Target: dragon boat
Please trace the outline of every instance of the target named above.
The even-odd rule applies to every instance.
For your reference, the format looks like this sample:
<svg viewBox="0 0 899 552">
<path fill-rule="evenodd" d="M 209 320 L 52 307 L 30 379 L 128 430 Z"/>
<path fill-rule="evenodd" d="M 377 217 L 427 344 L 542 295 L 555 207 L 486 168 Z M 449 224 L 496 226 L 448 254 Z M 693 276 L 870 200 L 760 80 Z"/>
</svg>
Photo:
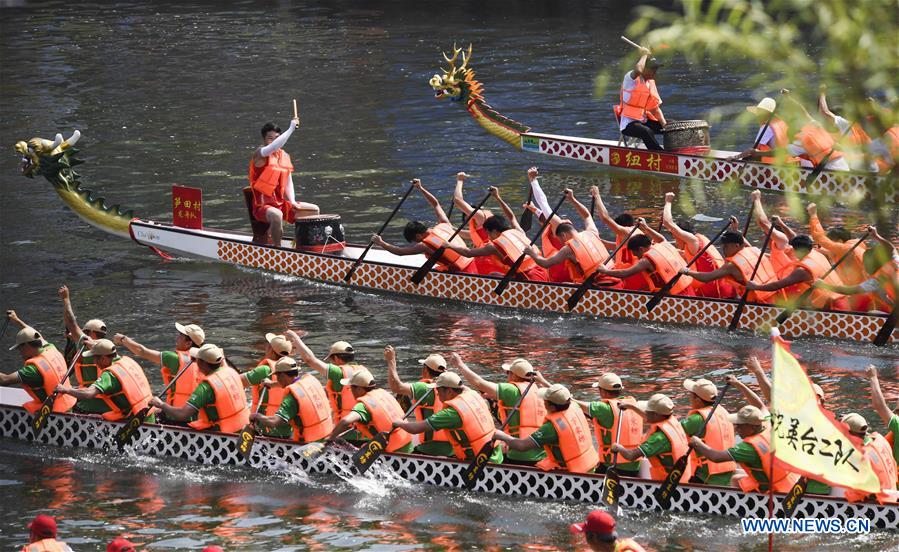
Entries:
<svg viewBox="0 0 899 552">
<path fill-rule="evenodd" d="M 237 435 L 155 424 L 144 424 L 127 453 L 175 458 L 206 465 L 243 465 L 282 472 L 286 469 L 297 469 L 310 473 L 350 476 L 352 450 L 335 447 L 316 457 L 306 454 L 305 446 L 285 440 L 257 437 L 249 461 L 243 460 L 237 450 Z M 78 414 L 51 414 L 39 435 L 34 438 L 31 426 L 32 416 L 19 405 L 29 399 L 23 390 L 12 388 L 0 388 L 0 437 L 63 447 L 114 451 L 113 437 L 122 423 L 108 422 L 97 416 Z M 532 467 L 489 465 L 473 490 L 508 496 L 599 504 L 601 500 L 604 477 L 600 475 L 583 475 L 557 471 L 545 472 Z M 768 513 L 768 495 L 715 486 L 685 484 L 680 486 L 669 510 L 677 512 L 738 517 L 766 517 Z M 454 489 L 464 488 L 463 475 L 467 463 L 454 459 L 413 454 L 383 453 L 371 471 L 375 477 L 384 476 L 385 470 L 406 481 Z M 899 505 L 870 502 L 849 503 L 840 497 L 805 496 L 793 515 L 799 518 L 866 518 L 874 528 L 894 530 L 899 526 Z M 653 493 L 658 486 L 657 482 L 622 476 L 620 504 L 625 509 L 658 509 Z M 783 496 L 775 498 L 778 505 L 782 502 Z"/>
<path fill-rule="evenodd" d="M 73 168 L 79 164 L 73 139 L 63 141 L 60 135 L 55 142 L 38 138 L 16 144 L 16 151 L 22 154 L 22 174 L 28 177 L 43 176 L 51 183 L 63 202 L 87 223 L 111 234 L 131 239 L 141 245 L 165 252 L 202 258 L 331 284 L 416 297 L 545 312 L 568 313 L 567 300 L 576 289 L 576 284 L 512 281 L 503 294 L 494 293 L 499 277 L 432 271 L 419 286 L 411 283 L 411 277 L 426 260 L 422 255 L 401 257 L 375 247 L 370 250 L 348 283 L 343 280 L 367 247 L 350 244 L 340 251 L 320 252 L 294 249 L 288 240 L 278 246 L 259 243 L 248 233 L 207 228 L 193 229 L 137 218 L 117 205 L 111 207 L 89 190 L 82 188 L 79 177 Z M 645 309 L 652 293 L 638 291 L 592 288 L 570 313 L 581 316 L 722 328 L 728 326 L 738 307 L 738 301 L 667 295 L 651 313 Z M 874 339 L 888 318 L 887 314 L 799 309 L 779 328 L 787 338 L 810 336 L 866 342 Z M 737 329 L 765 332 L 783 309 L 773 305 L 748 303 Z M 899 339 L 899 330 L 893 329 L 888 342 Z"/>
<path fill-rule="evenodd" d="M 844 199 L 873 198 L 871 183 L 882 178 L 872 173 L 823 170 L 808 186 L 805 181 L 814 170 L 795 166 L 779 166 L 754 162 L 732 161 L 728 159 L 740 152 L 712 149 L 706 155 L 648 151 L 641 143 L 639 147 L 630 147 L 622 141 L 605 140 L 534 132 L 531 127 L 503 115 L 485 101 L 483 83 L 475 79 L 475 72 L 469 65 L 472 53 L 471 45 L 466 51 L 454 46 L 453 57 L 442 54 L 448 65 L 428 81 L 438 100 L 444 99 L 463 104 L 475 121 L 489 133 L 523 151 L 588 162 L 629 170 L 721 183 L 739 177 L 739 184 L 748 187 L 784 192 L 838 196 Z M 899 190 L 894 190 L 884 199 L 894 202 L 899 200 Z"/>
</svg>

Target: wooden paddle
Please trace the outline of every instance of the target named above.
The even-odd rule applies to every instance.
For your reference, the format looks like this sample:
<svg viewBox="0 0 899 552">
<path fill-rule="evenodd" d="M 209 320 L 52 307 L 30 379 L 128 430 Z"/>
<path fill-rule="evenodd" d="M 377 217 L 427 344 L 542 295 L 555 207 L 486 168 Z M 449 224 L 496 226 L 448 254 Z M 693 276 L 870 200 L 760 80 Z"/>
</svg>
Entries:
<svg viewBox="0 0 899 552">
<path fill-rule="evenodd" d="M 480 478 L 491 455 L 495 444 L 495 438 L 491 438 L 477 453 L 472 461 L 463 473 L 463 481 L 466 489 L 472 490 Z M 498 430 L 503 431 L 509 423 L 512 417 L 519 409 L 524 399 L 536 381 L 536 378 L 532 378 L 522 393 L 519 399 Z"/>
<path fill-rule="evenodd" d="M 728 327 L 729 332 L 733 331 L 737 328 L 747 301 L 748 295 L 751 291 L 747 287 L 741 297 L 731 321 Z M 771 224 L 763 242 L 758 259 L 754 267 L 749 280 L 753 280 L 756 275 L 761 263 L 764 258 L 764 254 L 770 241 L 772 235 L 775 228 L 773 224 Z"/>
<path fill-rule="evenodd" d="M 813 292 L 815 288 L 811 286 L 804 291 L 796 301 L 781 312 L 776 319 L 777 325 L 781 325 L 798 309 L 805 304 L 808 299 Z M 867 239 L 868 235 L 867 230 L 837 261 L 836 263 L 821 276 L 822 280 L 832 273 L 855 249 Z"/>
<path fill-rule="evenodd" d="M 250 422 L 241 430 L 237 443 L 237 448 L 239 456 L 244 460 L 249 460 L 254 443 L 257 429 L 254 423 Z M 259 413 L 263 404 L 263 400 L 262 393 L 265 393 L 265 402 L 269 397 L 269 388 L 266 387 L 260 394 L 258 403 L 254 413 Z"/>
<path fill-rule="evenodd" d="M 746 238 L 752 220 L 754 215 L 755 205 L 754 200 L 751 204 L 742 232 L 743 238 Z"/>
<path fill-rule="evenodd" d="M 613 465 L 606 470 L 601 501 L 610 508 L 615 508 L 617 512 L 620 493 L 620 475 L 617 470 L 618 461 L 620 456 L 619 453 L 614 453 Z M 624 413 L 619 410 L 618 421 L 617 423 L 615 445 L 620 442 L 620 432 Z"/>
<path fill-rule="evenodd" d="M 879 330 L 873 342 L 874 345 L 879 347 L 884 345 L 889 341 L 891 336 L 899 321 L 899 301 L 897 301 L 884 323 Z"/>
<path fill-rule="evenodd" d="M 388 218 L 383 224 L 377 233 L 378 236 L 383 233 L 393 218 L 397 213 L 414 188 L 414 185 L 410 183 L 410 185 Z M 346 274 L 343 279 L 345 282 L 349 283 L 353 275 L 361 264 L 363 260 L 374 244 L 371 240 L 368 245 L 355 262 L 351 268 Z"/>
<path fill-rule="evenodd" d="M 524 251 L 513 264 L 501 281 L 497 285 L 494 289 L 495 295 L 501 295 L 517 272 L 527 255 Z M 553 218 L 561 207 L 567 197 L 563 194 L 559 201 L 552 211 L 542 224 L 539 231 L 531 240 L 529 245 L 533 246 L 537 240 L 541 238 L 544 232 L 551 222 Z"/>
<path fill-rule="evenodd" d="M 567 307 L 569 311 L 573 310 L 592 285 L 593 280 L 600 274 L 598 269 L 587 277 L 567 300 Z M 638 229 L 636 223 L 625 239 L 621 241 L 615 249 L 611 253 L 608 258 L 604 260 L 600 267 L 604 266 L 609 260 L 613 259 L 620 250 L 626 245 L 628 241 Z"/>
<path fill-rule="evenodd" d="M 654 491 L 654 495 L 658 503 L 662 508 L 667 510 L 671 504 L 672 495 L 677 488 L 684 473 L 690 455 L 693 450 L 693 446 L 691 444 L 684 455 L 679 458 L 659 488 Z M 727 382 L 719 394 L 703 423 L 695 435 L 703 434 L 715 411 L 729 389 L 731 383 Z"/>
<path fill-rule="evenodd" d="M 323 442 L 319 441 L 309 443 L 301 447 L 298 452 L 305 458 L 311 461 L 323 453 L 328 446 L 335 443 L 343 442 L 350 446 L 347 442 L 342 440 L 343 437 L 351 432 L 355 431 L 355 427 L 351 427 L 340 434 L 333 440 Z"/>
<path fill-rule="evenodd" d="M 790 518 L 792 517 L 806 491 L 809 481 L 808 477 L 802 476 L 792 487 L 784 498 L 782 503 L 783 511 L 783 517 Z"/>
<path fill-rule="evenodd" d="M 145 419 L 149 414 L 151 407 L 147 405 L 137 413 L 131 415 L 117 432 L 114 437 L 114 441 L 117 447 L 120 451 L 131 442 L 137 429 L 143 424 Z M 174 386 L 177 381 L 185 372 L 190 367 L 191 363 L 187 363 L 162 390 L 157 396 L 165 396 L 170 389 Z"/>
<path fill-rule="evenodd" d="M 524 231 L 530 231 L 532 224 L 533 213 L 529 208 L 525 207 L 523 212 L 519 220 L 519 224 Z M 528 187 L 529 187 L 527 199 L 525 205 L 530 204 L 533 198 L 533 189 L 529 182 Z"/>
<path fill-rule="evenodd" d="M 36 439 L 44 427 L 46 420 L 52 411 L 54 404 L 59 392 L 55 390 L 44 401 L 40 408 L 32 419 L 32 426 L 34 438 Z M 85 347 L 83 343 L 76 352 L 64 376 L 60 381 L 61 384 L 66 381 L 73 374 L 76 363 L 80 359 Z"/>
<path fill-rule="evenodd" d="M 360 475 L 363 475 L 386 449 L 390 437 L 397 428 L 393 428 L 388 432 L 380 432 L 355 452 L 352 457 L 353 464 Z M 426 399 L 434 393 L 434 389 L 432 388 L 416 401 L 411 406 L 404 414 L 402 420 L 407 417 Z"/>
<path fill-rule="evenodd" d="M 429 256 L 427 260 L 416 272 L 410 279 L 412 283 L 416 285 L 420 284 L 434 266 L 438 260 L 442 257 L 446 250 L 445 245 L 437 249 Z M 484 198 L 472 211 L 468 216 L 466 216 L 460 226 L 458 226 L 447 242 L 452 241 L 469 223 L 474 216 L 483 206 L 487 202 L 492 195 L 489 191 Z"/>
<path fill-rule="evenodd" d="M 647 313 L 651 312 L 671 290 L 683 274 L 678 272 L 648 301 L 646 305 Z M 730 226 L 729 220 L 720 231 L 686 264 L 685 268 L 689 268 L 727 231 Z"/>
</svg>

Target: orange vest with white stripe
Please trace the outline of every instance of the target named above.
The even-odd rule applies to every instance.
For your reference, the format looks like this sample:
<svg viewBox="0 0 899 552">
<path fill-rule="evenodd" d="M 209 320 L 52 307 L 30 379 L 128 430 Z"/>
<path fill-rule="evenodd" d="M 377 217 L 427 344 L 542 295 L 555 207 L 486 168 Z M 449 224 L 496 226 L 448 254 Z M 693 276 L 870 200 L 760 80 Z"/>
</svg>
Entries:
<svg viewBox="0 0 899 552">
<path fill-rule="evenodd" d="M 460 417 L 462 422 L 461 428 L 448 430 L 455 455 L 459 460 L 472 460 L 484 445 L 491 441 L 495 430 L 493 419 L 486 401 L 476 392 L 466 387 L 460 394 L 445 403 L 443 407 L 452 407 Z"/>
<path fill-rule="evenodd" d="M 449 223 L 439 223 L 428 230 L 421 242 L 430 248 L 432 253 L 445 246 L 456 231 Z M 437 261 L 438 265 L 447 270 L 460 272 L 465 270 L 474 260 L 474 258 L 462 256 L 447 247 Z M 465 247 L 466 245 L 463 239 L 457 235 L 451 242 L 454 246 Z"/>
<path fill-rule="evenodd" d="M 760 432 L 742 440 L 753 447 L 761 461 L 763 474 L 767 477 L 772 473 L 769 430 L 767 428 Z M 800 475 L 789 472 L 776 463 L 773 467 L 773 478 L 772 485 L 774 492 L 787 493 L 798 480 Z M 747 476 L 738 481 L 740 488 L 746 493 L 760 488 L 760 482 L 753 476 L 754 470 L 747 466 L 742 466 Z"/>
<path fill-rule="evenodd" d="M 69 385 L 69 379 L 62 380 L 66 374 L 67 368 L 64 357 L 55 346 L 47 345 L 39 354 L 26 360 L 25 365 L 31 364 L 36 367 L 42 378 L 42 385 L 40 389 L 43 395 L 38 394 L 35 389 L 28 385 L 23 385 L 24 390 L 31 396 L 32 400 L 22 405 L 31 414 L 39 410 L 44 400 L 55 392 L 56 387 L 60 384 Z M 74 397 L 60 393 L 54 401 L 52 412 L 60 413 L 69 411 L 77 401 Z"/>
<path fill-rule="evenodd" d="M 668 419 L 656 424 L 652 424 L 644 437 L 644 441 L 657 430 L 662 432 L 669 440 L 671 447 L 670 451 L 648 458 L 650 465 L 650 479 L 658 481 L 664 480 L 675 463 L 688 451 L 689 443 L 685 431 L 675 415 L 671 415 Z M 695 470 L 692 458 L 688 457 L 687 465 L 682 476 L 679 481 L 684 484 L 689 481 Z"/>
<path fill-rule="evenodd" d="M 734 446 L 736 442 L 733 424 L 728 419 L 728 415 L 724 408 L 719 407 L 715 411 L 705 429 L 703 440 L 710 448 L 717 450 L 726 450 Z M 707 466 L 709 475 L 731 472 L 736 469 L 736 463 L 732 461 L 724 462 L 712 462 L 693 451 L 691 456 L 697 470 L 703 466 Z M 711 409 L 711 405 L 698 409 L 692 409 L 688 414 L 699 414 L 705 421 Z"/>
<path fill-rule="evenodd" d="M 243 386 L 240 376 L 235 370 L 223 365 L 211 374 L 201 376 L 201 381 L 205 381 L 211 386 L 214 396 L 214 402 L 199 409 L 197 420 L 188 424 L 195 429 L 207 429 L 217 425 L 220 432 L 227 433 L 235 433 L 239 431 L 249 423 L 249 411 Z"/>
<path fill-rule="evenodd" d="M 390 432 L 393 428 L 393 421 L 403 421 L 404 413 L 396 398 L 384 389 L 377 388 L 369 391 L 357 400 L 366 407 L 372 419 L 367 423 L 357 422 L 356 426 L 366 438 L 371 439 L 379 432 Z M 412 435 L 402 429 L 396 429 L 391 433 L 386 452 L 393 452 L 411 443 Z"/>
<path fill-rule="evenodd" d="M 895 503 L 897 500 L 884 491 L 897 491 L 897 465 L 893 455 L 892 446 L 890 442 L 876 431 L 869 434 L 870 441 L 864 445 L 862 451 L 868 459 L 873 470 L 877 475 L 882 491 L 875 494 L 877 501 L 882 504 L 889 502 Z M 863 500 L 869 495 L 863 492 L 846 489 L 845 494 L 847 501 L 852 502 Z"/>
<path fill-rule="evenodd" d="M 427 406 L 422 402 L 414 409 L 413 413 L 416 420 L 420 422 L 425 420 L 433 414 L 442 410 L 444 406 L 437 395 L 436 390 L 432 391 L 433 405 Z M 422 442 L 430 442 L 434 441 L 445 442 L 450 442 L 450 437 L 448 431 L 444 430 L 432 431 L 429 429 L 422 434 Z M 433 380 L 427 379 L 422 379 L 421 382 L 431 384 Z"/>
<path fill-rule="evenodd" d="M 783 120 L 776 118 L 772 118 L 769 124 L 769 127 L 772 131 L 774 135 L 776 148 L 786 148 L 789 144 L 788 129 L 787 125 Z M 770 164 L 776 162 L 776 157 L 762 157 L 760 162 Z M 773 151 L 773 148 L 766 144 L 760 144 L 758 148 L 759 151 Z"/>
<path fill-rule="evenodd" d="M 510 229 L 503 232 L 495 239 L 491 240 L 491 242 L 500 254 L 496 258 L 505 265 L 508 270 L 524 253 L 525 248 L 529 246 L 529 241 L 524 233 L 516 229 Z M 537 266 L 535 260 L 526 255 L 518 270 L 519 273 L 525 273 Z"/>
<path fill-rule="evenodd" d="M 572 402 L 566 410 L 548 413 L 545 420 L 551 423 L 558 436 L 558 445 L 543 445 L 548 459 L 553 460 L 547 464 L 552 468 L 558 467 L 573 473 L 587 473 L 592 471 L 599 462 L 599 456 L 594 446 L 589 423 L 579 406 Z"/>
<path fill-rule="evenodd" d="M 274 386 L 266 388 L 262 383 L 251 386 L 251 411 L 258 412 L 270 417 L 276 413 L 281 403 L 288 393 L 287 389 L 280 386 Z M 258 366 L 266 365 L 269 366 L 271 375 L 274 375 L 274 368 L 277 361 L 270 359 L 263 359 Z M 264 391 L 265 393 L 265 399 L 264 408 L 260 409 L 259 405 Z"/>
<path fill-rule="evenodd" d="M 310 374 L 306 374 L 287 387 L 284 391 L 294 397 L 298 405 L 298 414 L 290 422 L 293 429 L 292 436 L 293 440 L 303 443 L 315 442 L 325 438 L 330 435 L 334 428 L 329 401 L 324 388 L 318 380 Z"/>
<path fill-rule="evenodd" d="M 53 538 L 47 538 L 25 545 L 22 549 L 23 552 L 64 552 L 72 550 L 64 543 Z"/>
<path fill-rule="evenodd" d="M 806 152 L 799 156 L 818 165 L 832 152 L 828 161 L 832 161 L 842 157 L 842 153 L 834 149 L 836 142 L 833 137 L 823 128 L 819 125 L 813 123 L 809 123 L 801 128 L 796 137 Z"/>
<path fill-rule="evenodd" d="M 120 389 L 117 393 L 106 395 L 99 395 L 111 410 L 102 414 L 103 418 L 109 421 L 120 420 L 137 413 L 147 406 L 152 395 L 152 389 L 141 366 L 132 358 L 123 356 L 105 370 L 111 372 L 120 384 Z M 129 406 L 124 410 L 113 400 L 120 396 L 124 397 Z"/>
<path fill-rule="evenodd" d="M 653 243 L 643 256 L 649 259 L 654 268 L 652 272 L 642 272 L 650 291 L 657 291 L 678 274 L 680 270 L 686 267 L 686 263 L 678 250 L 670 242 L 665 241 L 657 243 Z M 693 284 L 693 277 L 682 275 L 671 289 L 671 294 L 679 294 Z"/>
<path fill-rule="evenodd" d="M 637 76 L 634 80 L 635 84 L 634 88 L 630 89 L 621 88 L 620 97 L 620 102 L 616 111 L 619 116 L 637 120 L 642 120 L 646 117 L 648 112 L 658 108 L 661 103 L 660 97 L 657 90 L 654 79 L 647 81 L 641 76 Z M 626 101 L 625 99 L 625 93 L 630 93 Z"/>
<path fill-rule="evenodd" d="M 612 444 L 619 442 L 624 448 L 635 448 L 642 443 L 643 419 L 634 411 L 629 409 L 621 411 L 619 403 L 637 404 L 634 397 L 624 397 L 619 399 L 602 399 L 602 401 L 610 405 L 611 412 L 613 417 L 611 427 L 607 428 L 602 425 L 594 418 L 592 423 L 595 432 L 599 455 L 603 464 L 611 466 L 616 460 L 610 449 Z M 617 434 L 619 419 L 622 415 L 620 438 Z"/>
<path fill-rule="evenodd" d="M 166 403 L 175 407 L 181 407 L 185 404 L 200 380 L 199 370 L 196 363 L 189 355 L 186 351 L 175 351 L 178 356 L 179 364 L 177 371 L 173 374 L 166 366 L 162 366 L 161 371 L 163 382 L 167 386 L 171 380 L 187 366 L 186 370 L 178 379 L 173 387 L 167 391 Z"/>
<path fill-rule="evenodd" d="M 590 275 L 605 261 L 609 258 L 609 252 L 598 235 L 593 232 L 584 230 L 575 234 L 566 244 L 575 256 L 575 261 L 566 259 L 566 263 L 571 280 L 576 283 L 582 283 L 586 277 Z"/>
<path fill-rule="evenodd" d="M 343 386 L 340 391 L 336 391 L 332 380 L 329 377 L 325 387 L 328 396 L 335 424 L 349 413 L 352 409 L 356 402 L 349 385 Z M 365 367 L 359 364 L 348 364 L 337 367 L 342 370 L 342 379 L 347 379 L 351 378 L 354 372 L 354 368 L 364 369 Z"/>
<path fill-rule="evenodd" d="M 266 157 L 266 165 L 260 168 L 256 167 L 252 159 L 250 160 L 249 178 L 252 190 L 269 197 L 283 198 L 285 187 L 294 168 L 289 155 L 281 149 Z"/>
<path fill-rule="evenodd" d="M 751 279 L 754 268 L 759 258 L 760 250 L 753 246 L 744 246 L 740 251 L 725 260 L 734 264 L 739 270 L 743 277 L 743 281 L 738 281 L 730 276 L 725 277 L 737 288 L 739 296 L 745 292 L 745 283 Z M 761 284 L 767 284 L 778 279 L 769 257 L 764 255 L 753 280 Z M 768 303 L 784 297 L 782 291 L 754 291 L 749 294 L 748 299 L 755 302 Z"/>
<path fill-rule="evenodd" d="M 535 388 L 527 393 L 524 397 L 518 410 L 519 422 L 517 425 L 508 424 L 510 434 L 518 438 L 524 438 L 528 437 L 542 425 L 547 414 L 544 401 L 538 397 Z M 510 414 L 515 405 L 513 404 L 505 404 L 501 399 L 497 402 L 500 421 L 505 422 Z M 521 394 L 523 393 L 528 384 L 524 382 L 509 383 L 518 388 Z"/>
<path fill-rule="evenodd" d="M 813 276 L 811 280 L 790 286 L 788 294 L 792 298 L 796 298 L 808 289 L 813 282 L 821 278 L 832 267 L 826 256 L 813 248 L 804 258 L 794 263 L 793 268 L 802 268 Z M 825 289 L 815 288 L 809 297 L 810 304 L 817 308 L 828 308 L 836 300 L 843 296 Z M 844 285 L 835 270 L 823 278 L 826 283 L 836 286 Z"/>
<path fill-rule="evenodd" d="M 878 280 L 888 297 L 894 302 L 896 301 L 896 294 L 899 289 L 899 262 L 891 258 L 872 276 Z"/>
</svg>

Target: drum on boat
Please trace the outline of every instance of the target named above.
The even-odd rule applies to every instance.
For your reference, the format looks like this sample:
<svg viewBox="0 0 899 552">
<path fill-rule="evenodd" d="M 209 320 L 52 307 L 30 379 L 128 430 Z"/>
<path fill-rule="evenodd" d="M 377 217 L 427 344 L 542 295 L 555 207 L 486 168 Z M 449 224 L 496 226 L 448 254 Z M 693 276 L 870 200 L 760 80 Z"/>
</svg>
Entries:
<svg viewBox="0 0 899 552">
<path fill-rule="evenodd" d="M 664 149 L 673 153 L 700 155 L 707 154 L 710 150 L 710 128 L 708 122 L 703 120 L 670 121 L 663 129 L 663 143 Z"/>
<path fill-rule="evenodd" d="M 321 253 L 341 251 L 346 247 L 344 229 L 339 215 L 331 214 L 321 214 L 312 216 L 298 217 L 295 222 L 295 246 L 297 250 Z"/>
</svg>

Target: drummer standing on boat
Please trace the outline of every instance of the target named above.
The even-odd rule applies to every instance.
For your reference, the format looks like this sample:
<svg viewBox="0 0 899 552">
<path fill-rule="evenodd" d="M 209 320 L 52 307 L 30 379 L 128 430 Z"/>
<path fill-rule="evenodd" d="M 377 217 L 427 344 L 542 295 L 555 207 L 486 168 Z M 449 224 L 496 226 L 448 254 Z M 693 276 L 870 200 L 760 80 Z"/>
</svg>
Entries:
<svg viewBox="0 0 899 552">
<path fill-rule="evenodd" d="M 624 135 L 642 140 L 647 149 L 656 151 L 664 149 L 655 138 L 655 134 L 660 133 L 667 123 L 660 107 L 662 101 L 656 87 L 655 77 L 658 69 L 661 65 L 656 58 L 652 57 L 649 48 L 640 47 L 641 55 L 634 69 L 626 74 L 621 87 L 620 102 L 614 109 L 619 121 L 619 131 Z"/>
</svg>

